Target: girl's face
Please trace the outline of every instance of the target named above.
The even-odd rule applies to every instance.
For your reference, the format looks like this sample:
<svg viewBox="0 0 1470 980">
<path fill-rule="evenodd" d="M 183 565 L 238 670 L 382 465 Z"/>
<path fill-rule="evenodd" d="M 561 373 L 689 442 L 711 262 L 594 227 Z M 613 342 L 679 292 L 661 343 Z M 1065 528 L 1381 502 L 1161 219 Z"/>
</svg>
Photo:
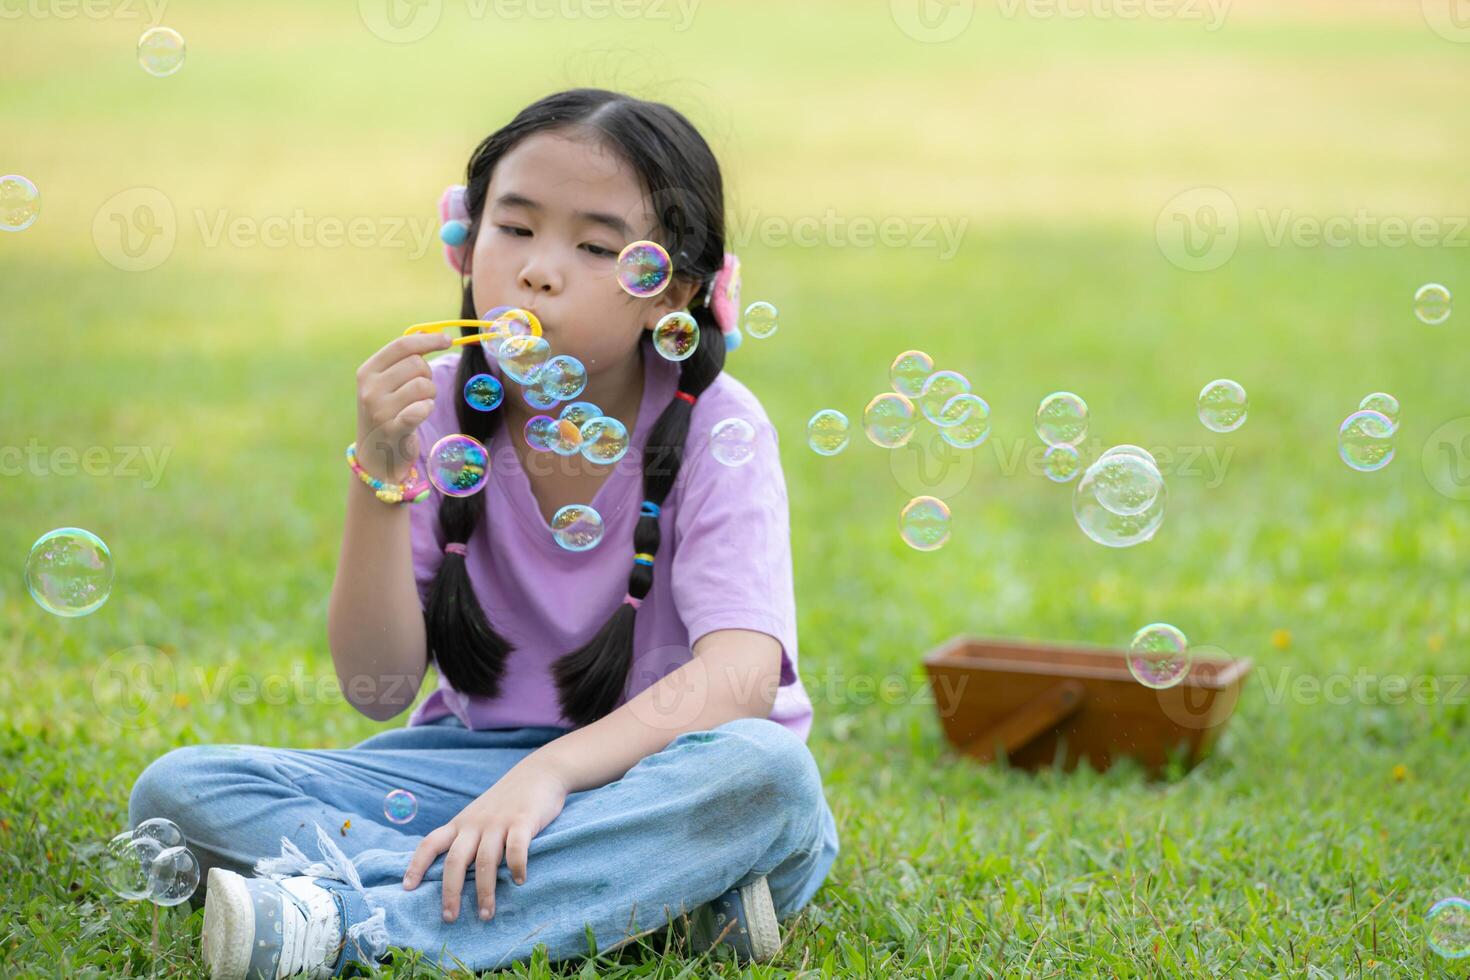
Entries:
<svg viewBox="0 0 1470 980">
<path fill-rule="evenodd" d="M 591 376 L 635 358 L 640 336 L 668 313 L 686 308 L 698 285 L 677 277 L 659 296 L 640 300 L 622 291 L 615 273 L 618 253 L 630 242 L 655 237 L 654 216 L 638 177 L 615 152 L 595 138 L 553 131 L 528 136 L 500 159 L 492 175 L 470 261 L 472 291 L 478 315 L 501 304 L 528 309 L 538 316 L 553 354 L 569 353 L 582 361 Z"/>
</svg>

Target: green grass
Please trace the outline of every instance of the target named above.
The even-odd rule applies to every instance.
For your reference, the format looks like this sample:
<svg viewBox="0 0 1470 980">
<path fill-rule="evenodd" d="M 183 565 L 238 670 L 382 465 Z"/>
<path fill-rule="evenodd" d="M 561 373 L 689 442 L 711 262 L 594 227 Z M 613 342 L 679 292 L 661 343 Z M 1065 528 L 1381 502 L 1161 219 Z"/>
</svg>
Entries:
<svg viewBox="0 0 1470 980">
<path fill-rule="evenodd" d="M 811 740 L 839 826 L 843 854 L 769 975 L 1461 976 L 1425 946 L 1422 917 L 1434 899 L 1470 890 L 1465 826 L 1470 688 L 1452 688 L 1470 664 L 1470 505 L 1435 494 L 1420 467 L 1424 442 L 1441 423 L 1469 415 L 1464 310 L 1438 331 L 1413 321 L 1407 299 L 1431 278 L 1470 295 L 1464 248 L 1270 248 L 1254 214 L 1446 216 L 1470 212 L 1462 175 L 1470 123 L 1451 97 L 1467 80 L 1466 50 L 1431 34 L 1414 14 L 1347 18 L 1244 3 L 1215 35 L 1182 24 L 1011 20 L 986 7 L 958 42 L 919 46 L 895 30 L 883 5 L 705 4 L 686 34 L 648 25 L 469 21 L 454 2 L 428 41 L 391 47 L 366 34 L 350 5 L 178 3 L 166 19 L 190 39 L 190 63 L 175 79 L 148 79 L 131 62 L 135 23 L 25 20 L 6 25 L 0 170 L 34 178 L 46 204 L 35 228 L 0 238 L 0 446 L 146 447 L 170 453 L 161 479 L 23 474 L 0 477 L 0 704 L 0 973 L 131 976 L 150 969 L 148 906 L 114 900 L 89 866 L 90 849 L 124 827 L 130 784 L 148 761 L 175 746 L 209 741 L 338 748 L 383 729 L 338 700 L 274 706 L 206 699 L 198 679 L 279 674 L 331 680 L 324 614 L 339 543 L 355 366 L 404 324 L 456 311 L 452 280 L 435 250 L 204 248 L 192 213 L 427 216 L 474 142 L 532 97 L 573 82 L 621 85 L 686 107 L 722 155 L 732 207 L 761 216 L 945 216 L 970 222 L 952 261 L 924 249 L 742 245 L 747 295 L 780 305 L 782 330 L 731 358 L 779 428 L 792 512 L 803 674 L 817 711 Z M 1133 767 L 1036 776 L 955 760 L 943 741 L 917 658 L 957 632 L 1116 644 L 1157 619 L 1257 664 L 1217 753 L 1195 771 L 1150 783 Z M 890 455 L 861 440 L 830 460 L 804 447 L 804 421 L 821 406 L 859 416 L 896 352 L 917 345 L 970 376 L 994 410 L 991 441 L 935 470 L 955 516 L 953 540 L 931 555 L 905 549 L 894 524 L 907 497 L 932 490 L 906 453 Z M 1093 407 L 1092 451 L 1125 441 L 1228 460 L 1222 475 L 1170 475 L 1170 513 L 1155 542 L 1119 553 L 1092 545 L 1072 523 L 1069 490 L 1007 463 L 1030 447 L 1036 400 L 1061 387 L 1081 392 Z M 118 577 L 108 605 L 76 622 L 47 617 L 25 593 L 20 566 L 38 534 L 68 523 L 93 529 L 112 546 Z M 1175 270 L 1154 245 L 1154 218 L 1175 193 L 1202 184 L 1229 189 L 1247 225 L 1234 260 L 1208 275 Z M 89 229 L 102 201 L 136 184 L 164 190 L 182 219 L 174 256 L 148 274 L 123 273 L 100 260 Z M 156 705 L 145 727 L 119 728 L 93 700 L 96 668 L 114 652 L 145 643 L 173 654 L 183 698 Z M 1335 458 L 1336 424 L 1371 390 L 1397 392 L 1405 407 L 1397 460 L 1380 474 L 1354 475 Z M 1290 679 L 1357 673 L 1440 679 L 1454 696 L 1428 704 L 1291 698 Z M 730 967 L 652 956 L 563 967 L 522 963 L 514 975 L 696 976 Z M 1231 436 L 1208 434 L 1193 416 L 1198 388 L 1225 375 L 1249 388 L 1252 418 Z M 161 920 L 160 973 L 194 977 L 200 918 L 175 909 Z M 857 685 L 890 676 L 902 694 L 884 702 Z M 405 953 L 394 971 L 433 975 Z"/>
</svg>

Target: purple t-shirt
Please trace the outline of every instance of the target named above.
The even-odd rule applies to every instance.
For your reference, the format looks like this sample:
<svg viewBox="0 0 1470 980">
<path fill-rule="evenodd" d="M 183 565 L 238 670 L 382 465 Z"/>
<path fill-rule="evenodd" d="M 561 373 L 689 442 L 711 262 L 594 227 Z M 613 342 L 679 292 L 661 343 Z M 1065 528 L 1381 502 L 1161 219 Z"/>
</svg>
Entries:
<svg viewBox="0 0 1470 980">
<path fill-rule="evenodd" d="M 692 644 L 711 631 L 735 628 L 768 633 L 783 647 L 780 682 L 771 717 L 805 739 L 811 727 L 812 705 L 797 673 L 797 643 L 787 495 L 774 430 L 755 395 L 728 373 L 722 373 L 694 405 L 683 465 L 659 516 L 661 541 L 653 567 L 653 586 L 637 612 L 632 666 L 622 703 L 692 658 Z M 437 689 L 411 713 L 408 726 L 424 724 L 454 713 L 469 729 L 575 725 L 562 716 L 550 668 L 556 659 L 588 642 L 624 598 L 633 558 L 633 533 L 642 500 L 642 451 L 653 425 L 676 392 L 679 366 L 659 356 L 646 340 L 641 346 L 646 385 L 626 456 L 615 465 L 591 502 L 606 523 L 601 543 L 586 552 L 565 551 L 555 541 L 509 438 L 524 438 L 499 425 L 490 444 L 490 475 L 484 490 L 486 508 L 466 546 L 466 569 L 491 625 L 512 645 L 498 698 L 490 699 L 456 692 L 441 672 Z M 443 496 L 435 489 L 426 501 L 410 505 L 413 566 L 421 601 L 425 604 L 445 546 L 437 514 Z M 438 398 L 430 415 L 420 428 L 421 458 L 441 436 L 459 431 L 454 408 L 462 393 L 454 381 L 460 356 L 456 350 L 430 360 Z M 728 417 L 741 417 L 756 427 L 756 451 L 750 462 L 732 468 L 715 459 L 708 444 L 714 424 Z"/>
</svg>

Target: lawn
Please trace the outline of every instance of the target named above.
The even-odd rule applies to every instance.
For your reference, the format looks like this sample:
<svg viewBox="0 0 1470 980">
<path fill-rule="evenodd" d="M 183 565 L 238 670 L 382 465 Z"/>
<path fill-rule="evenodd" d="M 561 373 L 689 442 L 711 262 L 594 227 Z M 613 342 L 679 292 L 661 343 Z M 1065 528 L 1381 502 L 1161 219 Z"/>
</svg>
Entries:
<svg viewBox="0 0 1470 980">
<path fill-rule="evenodd" d="M 1443 432 L 1470 434 L 1467 247 L 1470 48 L 1433 32 L 1415 5 L 1235 2 L 1220 29 L 1183 17 L 1051 16 L 1044 5 L 983 2 L 958 38 L 926 44 L 903 32 L 885 3 L 704 2 L 683 30 L 676 5 L 643 4 L 646 18 L 495 16 L 467 0 L 445 0 L 441 24 L 419 42 L 391 44 L 372 34 L 350 4 L 173 0 L 164 19 L 189 40 L 188 63 L 176 77 L 149 78 L 133 59 L 140 19 L 62 16 L 40 1 L 0 24 L 0 172 L 28 175 L 44 195 L 39 222 L 0 239 L 0 447 L 37 459 L 0 474 L 0 806 L 0 974 L 134 976 L 150 970 L 148 905 L 113 898 L 90 867 L 97 846 L 125 826 L 130 784 L 149 761 L 175 746 L 212 741 L 341 748 L 383 729 L 334 696 L 324 617 L 340 539 L 356 365 L 408 323 L 457 313 L 453 276 L 421 236 L 474 143 L 537 95 L 576 83 L 621 88 L 684 108 L 721 156 L 748 299 L 771 299 L 783 315 L 775 337 L 747 341 L 728 363 L 776 422 L 790 495 L 803 678 L 816 706 L 811 742 L 839 825 L 842 856 L 767 975 L 1465 976 L 1426 946 L 1424 914 L 1437 898 L 1469 892 L 1470 505 Z M 957 633 L 1119 645 L 1154 620 L 1256 663 L 1234 719 L 1204 765 L 1151 782 L 1134 767 L 1035 775 L 958 760 L 945 745 L 918 658 Z M 1168 450 L 1169 514 L 1153 542 L 1120 552 L 1093 545 L 1073 523 L 1070 492 L 1034 471 L 1032 417 L 1041 395 L 1079 391 L 1093 408 L 1089 456 L 1120 442 Z M 857 439 L 831 459 L 806 448 L 805 420 L 823 406 L 858 417 L 896 353 L 915 346 L 969 376 L 993 409 L 994 433 L 979 449 L 922 460 Z M 108 604 L 77 621 L 50 617 L 27 596 L 21 566 L 36 536 L 65 524 L 90 528 L 110 544 L 118 575 Z M 1223 189 L 1238 211 L 1239 247 L 1217 269 L 1185 271 L 1157 239 L 1170 200 L 1201 186 Z M 1381 473 L 1355 474 L 1336 457 L 1337 424 L 1372 390 L 1402 399 L 1397 459 Z M 146 187 L 176 215 L 173 252 L 144 272 L 106 241 L 108 201 Z M 99 665 L 140 645 L 166 653 L 175 685 L 137 718 L 93 693 Z M 932 554 L 909 550 L 897 536 L 897 511 L 919 493 L 941 494 L 953 510 L 952 540 Z M 1251 392 L 1250 420 L 1235 434 L 1208 433 L 1195 417 L 1195 394 L 1221 376 Z M 175 908 L 160 919 L 159 974 L 196 977 L 200 917 Z M 733 974 L 728 964 L 651 957 L 585 963 L 587 976 Z M 1437 329 L 1414 320 L 1410 297 L 1431 279 L 1461 294 L 1462 310 Z M 311 226 L 280 247 L 215 231 L 296 216 Z M 228 695 L 269 677 L 299 678 L 285 704 Z M 371 245 L 330 244 L 319 222 L 365 219 Z M 1430 228 L 1429 244 L 1385 244 L 1394 220 Z M 866 245 L 862 227 L 888 218 L 898 238 Z M 1314 225 L 1350 227 L 1345 244 L 1313 241 Z M 794 221 L 824 228 L 813 246 L 791 238 Z M 57 452 L 96 450 L 91 474 Z M 535 961 L 513 975 L 579 975 Z M 435 975 L 403 953 L 394 974 Z"/>
</svg>

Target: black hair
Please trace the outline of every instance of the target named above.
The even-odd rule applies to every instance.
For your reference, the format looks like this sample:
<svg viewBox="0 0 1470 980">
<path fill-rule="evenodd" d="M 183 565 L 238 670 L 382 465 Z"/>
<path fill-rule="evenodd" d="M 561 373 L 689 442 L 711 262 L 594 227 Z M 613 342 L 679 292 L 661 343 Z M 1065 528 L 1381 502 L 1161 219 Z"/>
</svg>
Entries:
<svg viewBox="0 0 1470 980">
<path fill-rule="evenodd" d="M 493 170 L 503 156 L 529 135 L 558 130 L 587 130 L 620 154 L 639 176 L 655 209 L 654 237 L 672 256 L 675 278 L 694 282 L 697 287 L 689 309 L 700 330 L 696 350 L 680 364 L 679 391 L 698 397 L 722 372 L 727 346 L 704 296 L 723 263 L 725 233 L 722 177 L 712 150 L 686 117 L 669 106 L 605 90 L 582 88 L 552 94 L 523 109 L 512 121 L 483 140 L 471 155 L 466 176 L 471 248 L 477 235 Z M 476 596 L 462 555 L 446 552 L 433 583 L 425 615 L 429 656 L 455 690 L 493 698 L 498 694 L 511 645 L 494 630 Z M 612 711 L 625 688 L 632 661 L 636 608 L 621 601 L 603 627 L 583 646 L 560 657 L 552 666 L 563 716 L 580 727 Z M 693 405 L 674 396 L 653 425 L 643 455 L 643 498 L 662 507 L 680 472 Z M 482 493 L 466 497 L 444 497 L 438 511 L 446 542 L 467 543 L 487 504 Z M 503 412 L 479 413 L 458 397 L 456 413 L 460 430 L 488 446 Z M 489 370 L 486 356 L 478 343 L 463 346 L 454 390 L 458 393 L 472 376 Z M 634 529 L 633 552 L 656 554 L 660 543 L 659 518 L 643 514 Z M 652 587 L 652 568 L 632 562 L 627 592 L 641 601 Z M 462 280 L 461 318 L 479 318 L 468 279 Z"/>
</svg>

